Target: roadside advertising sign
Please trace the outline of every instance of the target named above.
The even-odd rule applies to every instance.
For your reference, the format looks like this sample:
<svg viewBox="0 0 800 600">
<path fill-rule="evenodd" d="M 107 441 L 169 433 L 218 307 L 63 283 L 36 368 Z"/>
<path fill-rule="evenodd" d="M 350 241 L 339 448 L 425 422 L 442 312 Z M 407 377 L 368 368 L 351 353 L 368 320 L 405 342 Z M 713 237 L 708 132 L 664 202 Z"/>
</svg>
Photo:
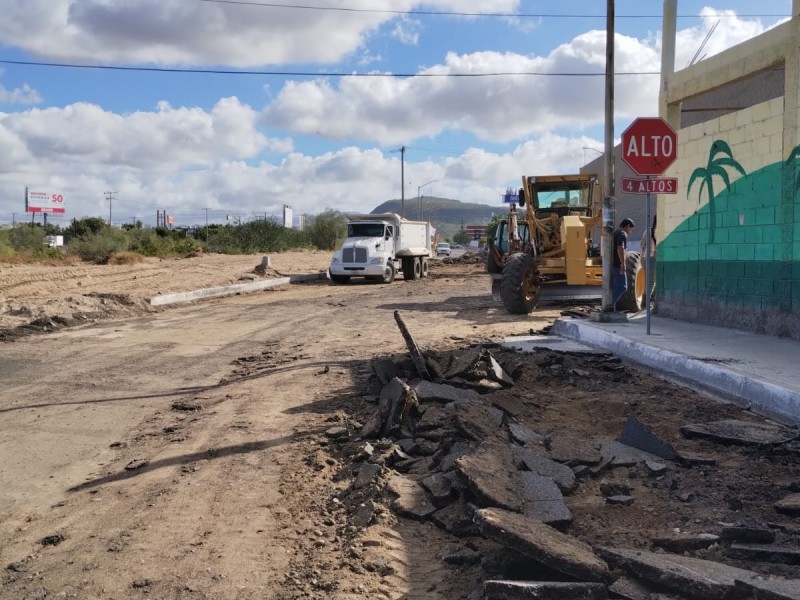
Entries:
<svg viewBox="0 0 800 600">
<path fill-rule="evenodd" d="M 26 212 L 39 213 L 52 213 L 61 214 L 65 213 L 65 205 L 63 193 L 55 193 L 39 190 L 33 190 L 26 188 L 25 200 L 26 208 Z"/>
</svg>

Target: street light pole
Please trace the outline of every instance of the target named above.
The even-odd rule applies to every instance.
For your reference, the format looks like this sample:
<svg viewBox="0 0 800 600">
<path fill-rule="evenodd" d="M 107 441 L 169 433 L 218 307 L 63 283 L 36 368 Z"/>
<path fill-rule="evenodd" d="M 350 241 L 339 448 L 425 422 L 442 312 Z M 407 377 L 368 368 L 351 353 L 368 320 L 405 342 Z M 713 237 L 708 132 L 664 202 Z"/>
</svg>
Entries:
<svg viewBox="0 0 800 600">
<path fill-rule="evenodd" d="M 422 202 L 422 198 L 420 194 L 421 189 L 432 183 L 440 181 L 437 179 L 435 179 L 418 186 L 418 191 L 419 213 L 419 219 L 422 220 L 423 218 L 423 213 L 422 209 L 423 207 Z"/>
</svg>

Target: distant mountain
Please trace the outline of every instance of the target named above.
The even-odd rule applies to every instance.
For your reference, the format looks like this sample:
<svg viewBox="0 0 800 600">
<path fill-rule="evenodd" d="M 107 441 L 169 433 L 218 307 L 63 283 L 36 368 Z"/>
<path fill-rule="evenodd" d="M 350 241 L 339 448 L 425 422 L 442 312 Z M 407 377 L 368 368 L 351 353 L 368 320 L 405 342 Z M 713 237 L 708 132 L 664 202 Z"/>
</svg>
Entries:
<svg viewBox="0 0 800 600">
<path fill-rule="evenodd" d="M 493 206 L 475 203 L 466 203 L 453 199 L 430 196 L 423 196 L 421 200 L 415 197 L 405 200 L 405 217 L 412 220 L 428 220 L 444 237 L 449 238 L 459 230 L 461 226 L 487 224 L 494 214 L 507 214 L 508 206 L 499 205 Z M 370 214 L 375 214 L 393 212 L 402 215 L 401 202 L 400 198 L 384 202 L 372 210 Z"/>
</svg>

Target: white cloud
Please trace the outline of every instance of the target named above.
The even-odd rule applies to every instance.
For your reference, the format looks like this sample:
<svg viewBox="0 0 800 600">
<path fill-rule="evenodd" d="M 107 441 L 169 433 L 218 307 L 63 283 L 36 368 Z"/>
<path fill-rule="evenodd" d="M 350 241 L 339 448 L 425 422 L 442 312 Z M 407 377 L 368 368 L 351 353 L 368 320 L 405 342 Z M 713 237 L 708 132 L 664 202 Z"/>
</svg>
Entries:
<svg viewBox="0 0 800 600">
<path fill-rule="evenodd" d="M 0 84 L 0 104 L 8 104 L 29 105 L 42 103 L 42 99 L 39 93 L 27 84 L 23 84 L 21 87 L 10 90 Z"/>
<path fill-rule="evenodd" d="M 348 7 L 387 12 L 363 12 L 328 10 L 304 10 L 264 6 L 179 0 L 5 0 L 0 28 L 0 43 L 21 48 L 35 56 L 96 63 L 148 63 L 162 65 L 198 65 L 221 64 L 240 67 L 301 63 L 333 64 L 360 48 L 367 37 L 385 23 L 397 19 L 397 11 L 407 11 L 423 5 L 428 10 L 463 10 L 463 4 L 449 0 L 431 0 L 423 4 L 417 0 L 350 0 Z M 469 10 L 477 12 L 514 11 L 519 0 L 495 0 Z"/>
<path fill-rule="evenodd" d="M 59 108 L 34 109 L 5 115 L 0 122 L 0 132 L 6 132 L 23 141 L 29 153 L 37 162 L 47 164 L 62 162 L 101 166 L 118 165 L 137 168 L 160 169 L 180 168 L 193 165 L 210 165 L 219 160 L 253 157 L 269 146 L 283 151 L 292 147 L 288 140 L 270 141 L 255 128 L 257 113 L 234 98 L 223 98 L 208 112 L 198 108 L 174 108 L 164 101 L 152 112 L 139 111 L 126 115 L 115 114 L 92 104 L 78 103 Z"/>
<path fill-rule="evenodd" d="M 435 179 L 434 195 L 495 204 L 506 185 L 517 186 L 521 174 L 575 172 L 584 159 L 583 146 L 600 147 L 586 132 L 603 124 L 604 77 L 514 75 L 498 77 L 331 78 L 289 82 L 280 89 L 264 87 L 265 106 L 252 107 L 235 97 L 220 98 L 212 108 L 177 106 L 165 101 L 154 107 L 120 115 L 88 101 L 0 114 L 0 199 L 20 198 L 25 184 L 51 186 L 66 193 L 70 216 L 106 215 L 103 191 L 119 190 L 114 213 L 143 217 L 161 209 L 187 216 L 179 222 L 200 222 L 203 207 L 243 215 L 278 213 L 284 203 L 293 206 L 296 213 L 317 213 L 328 207 L 344 211 L 368 211 L 386 199 L 400 197 L 400 156 L 357 147 L 356 142 L 385 145 L 408 144 L 449 130 L 510 146 L 505 154 L 474 148 L 444 160 L 420 159 L 415 151 L 405 155 L 406 199 L 414 198 L 418 184 Z M 204 4 L 173 0 L 119 2 L 111 0 L 7 0 L 0 26 L 0 41 L 43 56 L 86 60 L 202 64 L 211 56 L 239 67 L 273 61 L 332 61 L 348 53 L 371 55 L 360 46 L 361 40 L 389 17 L 373 14 L 339 20 L 337 14 L 303 14 L 304 26 L 297 24 L 297 11 L 284 11 L 279 18 L 267 19 L 254 7 L 246 24 L 213 5 L 213 19 Z M 518 72 L 603 74 L 605 59 L 605 30 L 584 32 L 540 57 L 498 52 L 451 53 L 420 71 L 424 74 Z M 619 75 L 616 79 L 616 115 L 619 120 L 656 114 L 659 77 L 650 75 Z M 616 65 L 618 72 L 657 72 L 660 68 L 660 38 L 651 33 L 640 39 L 617 34 Z M 761 24 L 724 18 L 705 49 L 710 54 L 764 31 Z M 689 61 L 716 18 L 708 14 L 704 26 L 679 31 L 678 67 Z M 340 141 L 346 147 L 314 156 L 296 150 L 292 136 L 302 134 Z M 513 9 L 516 1 L 482 2 L 481 10 L 500 12 Z M 412 0 L 376 1 L 369 4 L 399 10 L 416 5 Z M 441 0 L 425 6 L 463 10 L 461 0 Z M 319 27 L 339 30 L 339 36 L 319 36 Z M 22 97 L 34 98 L 35 90 L 21 86 Z M 10 199 L 0 205 L 10 213 Z"/>
</svg>

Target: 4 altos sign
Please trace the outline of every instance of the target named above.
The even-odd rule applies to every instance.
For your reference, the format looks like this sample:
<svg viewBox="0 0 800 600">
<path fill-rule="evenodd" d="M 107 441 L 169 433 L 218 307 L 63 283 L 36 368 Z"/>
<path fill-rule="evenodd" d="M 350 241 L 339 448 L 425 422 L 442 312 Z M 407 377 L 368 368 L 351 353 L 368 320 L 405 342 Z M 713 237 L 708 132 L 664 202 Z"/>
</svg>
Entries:
<svg viewBox="0 0 800 600">
<path fill-rule="evenodd" d="M 622 191 L 632 194 L 673 194 L 677 193 L 678 183 L 678 178 L 652 178 L 644 179 L 628 178 L 622 177 L 621 184 Z"/>
<path fill-rule="evenodd" d="M 660 175 L 677 159 L 677 134 L 662 118 L 638 118 L 623 132 L 621 144 L 622 148 L 622 158 L 637 175 Z"/>
</svg>

